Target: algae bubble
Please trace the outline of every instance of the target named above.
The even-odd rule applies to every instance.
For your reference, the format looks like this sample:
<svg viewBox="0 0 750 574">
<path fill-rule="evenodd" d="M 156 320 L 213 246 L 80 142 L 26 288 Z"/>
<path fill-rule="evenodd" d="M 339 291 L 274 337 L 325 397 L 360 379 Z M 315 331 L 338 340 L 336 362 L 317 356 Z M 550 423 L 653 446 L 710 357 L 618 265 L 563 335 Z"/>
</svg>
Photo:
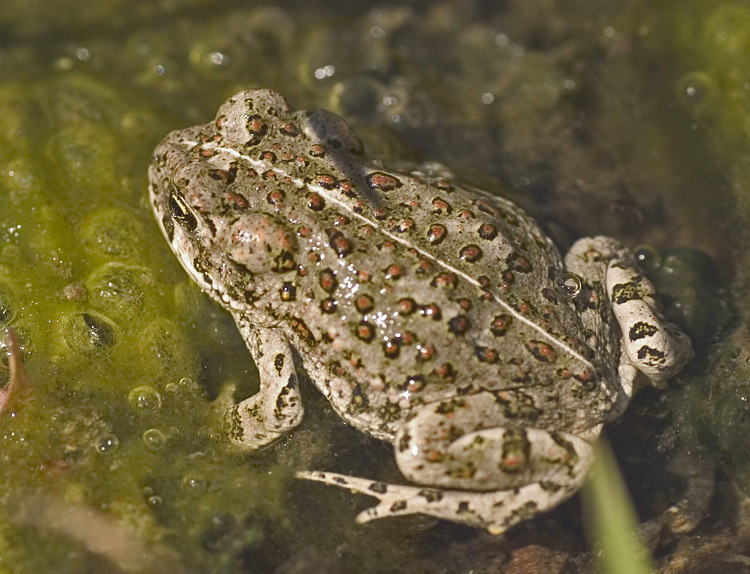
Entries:
<svg viewBox="0 0 750 574">
<path fill-rule="evenodd" d="M 559 295 L 567 299 L 571 300 L 577 296 L 580 292 L 582 287 L 582 282 L 579 276 L 570 272 L 563 272 L 558 275 L 555 280 L 555 288 Z"/>
<path fill-rule="evenodd" d="M 662 259 L 660 254 L 653 246 L 644 244 L 637 247 L 634 251 L 634 256 L 637 264 L 643 271 L 649 274 L 653 274 L 661 268 Z"/>
<path fill-rule="evenodd" d="M 92 303 L 95 307 L 110 314 L 117 319 L 130 321 L 139 316 L 146 308 L 146 295 L 154 284 L 153 276 L 148 268 L 116 262 L 109 262 L 96 269 L 91 275 L 86 283 Z"/>
<path fill-rule="evenodd" d="M 145 431 L 142 435 L 142 440 L 146 449 L 152 452 L 160 451 L 165 445 L 167 441 L 167 438 L 163 432 L 155 428 L 152 428 Z"/>
<path fill-rule="evenodd" d="M 115 325 L 106 317 L 92 311 L 74 313 L 63 321 L 63 338 L 70 349 L 79 351 L 84 354 L 97 354 L 105 351 L 114 346 L 117 338 Z"/>
<path fill-rule="evenodd" d="M 129 393 L 128 398 L 130 404 L 136 411 L 144 413 L 149 412 L 156 412 L 161 409 L 162 403 L 161 395 L 155 388 L 148 386 L 140 386 L 135 388 Z"/>
<path fill-rule="evenodd" d="M 97 437 L 94 442 L 94 446 L 97 452 L 104 455 L 112 454 L 118 450 L 119 446 L 119 438 L 114 434 L 108 432 Z"/>
</svg>

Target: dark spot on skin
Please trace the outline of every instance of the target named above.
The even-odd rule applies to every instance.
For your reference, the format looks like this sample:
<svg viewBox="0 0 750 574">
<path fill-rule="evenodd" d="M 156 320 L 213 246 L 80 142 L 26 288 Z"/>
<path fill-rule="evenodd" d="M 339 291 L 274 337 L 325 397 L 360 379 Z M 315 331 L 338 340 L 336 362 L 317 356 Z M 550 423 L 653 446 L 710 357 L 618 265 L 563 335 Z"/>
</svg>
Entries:
<svg viewBox="0 0 750 574">
<path fill-rule="evenodd" d="M 455 335 L 462 335 L 466 333 L 469 329 L 471 324 L 469 318 L 465 315 L 458 315 L 449 320 L 448 328 L 449 326 L 449 331 Z"/>
<path fill-rule="evenodd" d="M 315 180 L 318 186 L 328 190 L 333 189 L 337 187 L 338 183 L 337 179 L 333 176 L 328 174 L 317 174 Z"/>
<path fill-rule="evenodd" d="M 274 366 L 279 376 L 281 375 L 285 361 L 285 357 L 283 353 L 279 353 L 275 356 L 274 361 Z"/>
<path fill-rule="evenodd" d="M 527 258 L 518 253 L 514 252 L 507 257 L 506 261 L 508 268 L 514 271 L 522 273 L 527 273 L 532 271 L 533 269 L 531 264 Z"/>
<path fill-rule="evenodd" d="M 417 392 L 424 388 L 425 384 L 425 380 L 424 376 L 420 375 L 411 375 L 406 378 L 405 383 L 399 386 L 399 390 L 408 391 L 412 393 Z"/>
<path fill-rule="evenodd" d="M 193 260 L 192 265 L 196 272 L 199 273 L 207 284 L 211 285 L 213 281 L 209 273 L 211 267 L 205 259 L 200 256 L 196 256 Z"/>
<path fill-rule="evenodd" d="M 539 361 L 547 363 L 553 362 L 555 359 L 555 353 L 551 346 L 541 341 L 536 341 L 532 340 L 527 343 L 527 350 L 531 353 L 533 357 Z"/>
<path fill-rule="evenodd" d="M 467 513 L 470 512 L 469 502 L 467 501 L 460 501 L 457 507 L 457 514 Z"/>
<path fill-rule="evenodd" d="M 447 288 L 455 288 L 457 282 L 457 278 L 455 274 L 450 272 L 444 272 L 434 277 L 430 284 L 432 287 Z"/>
<path fill-rule="evenodd" d="M 226 191 L 225 198 L 227 202 L 231 204 L 232 207 L 235 211 L 242 212 L 246 211 L 249 206 L 248 202 L 241 194 L 231 191 Z"/>
<path fill-rule="evenodd" d="M 284 282 L 279 292 L 281 300 L 285 302 L 296 301 L 297 290 L 295 284 L 291 282 Z"/>
<path fill-rule="evenodd" d="M 424 275 L 430 272 L 432 268 L 432 264 L 426 260 L 420 260 L 417 265 L 414 272 L 418 275 Z"/>
<path fill-rule="evenodd" d="M 358 413 L 366 411 L 369 405 L 369 401 L 360 384 L 354 386 L 350 403 L 347 408 L 348 413 Z"/>
<path fill-rule="evenodd" d="M 499 466 L 500 470 L 506 473 L 517 473 L 521 471 L 528 465 L 531 446 L 526 433 L 523 429 L 517 428 L 508 428 L 503 434 L 503 442 L 501 458 Z"/>
<path fill-rule="evenodd" d="M 320 308 L 323 313 L 330 314 L 335 313 L 337 309 L 337 301 L 332 298 L 327 298 L 321 301 Z"/>
<path fill-rule="evenodd" d="M 383 342 L 383 351 L 385 356 L 390 359 L 396 359 L 399 355 L 402 342 L 400 338 L 393 338 L 393 339 Z"/>
<path fill-rule="evenodd" d="M 389 510 L 394 513 L 402 511 L 406 509 L 407 505 L 406 501 L 398 501 L 394 503 L 393 504 Z"/>
<path fill-rule="evenodd" d="M 616 284 L 612 289 L 612 299 L 615 304 L 622 304 L 630 301 L 643 299 L 637 282 L 632 282 Z"/>
<path fill-rule="evenodd" d="M 630 328 L 629 333 L 629 337 L 630 341 L 635 341 L 639 339 L 648 337 L 652 336 L 658 332 L 658 328 L 655 326 L 645 322 L 637 322 Z"/>
<path fill-rule="evenodd" d="M 445 381 L 443 382 L 450 384 L 455 382 L 456 375 L 456 371 L 451 363 L 444 363 L 435 369 L 435 373 Z"/>
<path fill-rule="evenodd" d="M 512 317 L 508 314 L 502 313 L 504 314 L 496 315 L 491 324 L 491 331 L 493 335 L 497 337 L 504 336 L 512 323 Z"/>
<path fill-rule="evenodd" d="M 420 362 L 425 362 L 431 360 L 434 356 L 436 351 L 433 345 L 427 344 L 425 345 L 420 345 L 418 348 L 418 354 L 416 358 Z"/>
<path fill-rule="evenodd" d="M 352 244 L 350 240 L 343 235 L 340 231 L 336 231 L 331 236 L 329 243 L 332 248 L 341 259 L 352 252 Z"/>
<path fill-rule="evenodd" d="M 442 314 L 440 309 L 434 302 L 429 304 L 420 306 L 419 310 L 422 316 L 436 320 L 441 320 Z"/>
<path fill-rule="evenodd" d="M 262 120 L 262 116 L 257 114 L 247 117 L 247 127 L 251 137 L 245 144 L 248 147 L 254 146 L 260 143 L 267 132 L 267 125 Z"/>
<path fill-rule="evenodd" d="M 485 223 L 479 227 L 478 232 L 481 239 L 488 240 L 492 240 L 498 236 L 498 232 L 495 226 L 489 223 Z"/>
<path fill-rule="evenodd" d="M 413 219 L 404 219 L 400 220 L 397 226 L 393 230 L 399 233 L 404 233 L 410 231 L 414 227 L 415 223 Z"/>
<path fill-rule="evenodd" d="M 277 157 L 275 153 L 270 151 L 264 151 L 259 155 L 259 160 L 267 162 L 274 165 L 277 161 Z M 263 174 L 265 180 L 266 179 L 267 174 L 273 174 L 270 178 L 276 179 L 276 173 L 270 170 Z"/>
<path fill-rule="evenodd" d="M 480 362 L 492 364 L 498 361 L 498 353 L 494 349 L 487 347 L 479 346 L 475 346 L 474 349 L 476 356 Z"/>
<path fill-rule="evenodd" d="M 280 126 L 279 131 L 284 135 L 291 137 L 296 137 L 300 132 L 299 128 L 294 124 L 290 122 L 286 122 Z"/>
<path fill-rule="evenodd" d="M 413 299 L 409 298 L 405 298 L 398 301 L 397 305 L 399 314 L 404 315 L 409 315 L 415 312 L 417 307 L 416 303 Z"/>
<path fill-rule="evenodd" d="M 285 195 L 284 190 L 277 189 L 268 193 L 266 197 L 267 202 L 273 205 L 278 205 L 284 201 Z"/>
<path fill-rule="evenodd" d="M 466 261 L 470 263 L 473 263 L 480 260 L 483 254 L 481 249 L 477 245 L 471 244 L 463 247 L 460 251 L 459 255 L 461 259 Z"/>
<path fill-rule="evenodd" d="M 228 170 L 224 169 L 210 169 L 208 172 L 209 177 L 215 180 L 223 182 L 227 184 L 231 184 L 235 181 L 238 167 L 234 166 Z"/>
<path fill-rule="evenodd" d="M 356 296 L 355 303 L 355 308 L 361 313 L 367 313 L 371 311 L 374 307 L 374 303 L 373 298 L 366 294 Z"/>
<path fill-rule="evenodd" d="M 369 489 L 373 492 L 380 494 L 384 494 L 386 493 L 388 489 L 388 485 L 384 483 L 380 482 L 374 482 L 370 484 Z"/>
<path fill-rule="evenodd" d="M 273 260 L 273 264 L 271 268 L 274 272 L 281 272 L 281 273 L 292 270 L 296 268 L 296 264 L 293 253 L 288 250 L 282 250 Z"/>
<path fill-rule="evenodd" d="M 476 199 L 473 203 L 479 210 L 483 212 L 496 217 L 496 216 L 500 215 L 500 211 L 494 207 L 489 204 L 486 200 L 482 199 Z"/>
<path fill-rule="evenodd" d="M 301 339 L 303 341 L 309 345 L 314 345 L 316 341 L 309 328 L 303 320 L 299 318 L 295 317 L 290 317 L 289 321 L 293 330 Z"/>
<path fill-rule="evenodd" d="M 324 145 L 317 144 L 310 147 L 309 154 L 313 157 L 324 157 L 327 151 Z"/>
<path fill-rule="evenodd" d="M 247 285 L 243 292 L 243 295 L 245 302 L 252 305 L 262 298 L 257 294 L 257 293 L 253 287 Z"/>
<path fill-rule="evenodd" d="M 386 173 L 380 172 L 374 172 L 367 175 L 365 179 L 367 183 L 371 188 L 386 192 L 401 187 L 402 183 L 396 178 Z"/>
<path fill-rule="evenodd" d="M 307 207 L 313 211 L 319 212 L 323 210 L 325 206 L 325 202 L 321 196 L 317 193 L 313 192 L 307 195 Z"/>
<path fill-rule="evenodd" d="M 384 270 L 385 278 L 389 280 L 396 280 L 400 279 L 403 275 L 403 267 L 398 264 L 391 264 Z"/>
<path fill-rule="evenodd" d="M 374 339 L 375 333 L 373 326 L 365 321 L 361 321 L 356 327 L 355 333 L 357 337 L 361 340 L 369 343 Z"/>
<path fill-rule="evenodd" d="M 640 347 L 637 353 L 638 359 L 643 360 L 647 359 L 653 361 L 659 361 L 665 358 L 665 352 L 643 345 L 645 346 Z"/>
<path fill-rule="evenodd" d="M 446 201 L 441 198 L 437 197 L 432 200 L 432 213 L 437 215 L 446 214 L 450 214 L 453 210 L 452 206 Z"/>
<path fill-rule="evenodd" d="M 331 293 L 335 291 L 338 286 L 338 282 L 336 278 L 335 273 L 329 268 L 328 268 L 320 272 L 319 277 L 319 284 L 324 291 Z"/>
<path fill-rule="evenodd" d="M 447 236 L 447 230 L 445 226 L 439 224 L 431 225 L 428 231 L 428 239 L 429 243 L 433 245 L 437 245 L 444 241 Z"/>
<path fill-rule="evenodd" d="M 424 498 L 429 503 L 438 502 L 443 499 L 443 495 L 440 491 L 432 490 L 428 490 L 427 489 L 419 491 L 418 495 Z"/>
<path fill-rule="evenodd" d="M 379 207 L 375 209 L 374 208 L 373 214 L 374 218 L 381 221 L 385 219 L 386 218 L 388 213 L 386 208 L 384 207 Z"/>
<path fill-rule="evenodd" d="M 463 409 L 467 402 L 463 399 L 458 398 L 454 398 L 444 401 L 440 402 L 435 409 L 435 414 L 450 414 Z"/>
<path fill-rule="evenodd" d="M 532 312 L 534 309 L 532 305 L 524 300 L 514 302 L 513 307 L 515 310 L 522 314 L 526 314 Z"/>
</svg>

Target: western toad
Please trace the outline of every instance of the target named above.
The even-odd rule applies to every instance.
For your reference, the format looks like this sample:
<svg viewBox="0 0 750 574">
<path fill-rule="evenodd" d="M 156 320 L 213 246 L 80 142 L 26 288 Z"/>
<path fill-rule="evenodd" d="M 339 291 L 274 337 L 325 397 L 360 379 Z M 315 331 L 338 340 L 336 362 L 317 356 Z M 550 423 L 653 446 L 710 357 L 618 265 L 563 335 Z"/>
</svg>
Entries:
<svg viewBox="0 0 750 574">
<path fill-rule="evenodd" d="M 226 418 L 230 440 L 252 450 L 271 443 L 301 422 L 303 411 L 295 370 L 303 368 L 345 422 L 393 445 L 399 468 L 411 482 L 424 486 L 391 485 L 324 472 L 303 472 L 298 476 L 356 490 L 381 500 L 358 517 L 360 521 L 401 514 L 421 513 L 500 531 L 570 497 L 580 487 L 592 458 L 592 445 L 603 425 L 621 414 L 639 380 L 659 387 L 682 367 L 691 355 L 689 339 L 659 315 L 652 284 L 635 269 L 631 253 L 615 240 L 603 236 L 578 240 L 564 259 L 532 219 L 509 201 L 429 175 L 395 172 L 363 158 L 363 148 L 344 120 L 327 111 L 291 111 L 281 95 L 266 89 L 238 93 L 221 106 L 213 122 L 170 133 L 157 147 L 150 170 L 150 200 L 167 241 L 191 277 L 233 316 L 260 371 L 260 391 L 230 409 Z"/>
</svg>

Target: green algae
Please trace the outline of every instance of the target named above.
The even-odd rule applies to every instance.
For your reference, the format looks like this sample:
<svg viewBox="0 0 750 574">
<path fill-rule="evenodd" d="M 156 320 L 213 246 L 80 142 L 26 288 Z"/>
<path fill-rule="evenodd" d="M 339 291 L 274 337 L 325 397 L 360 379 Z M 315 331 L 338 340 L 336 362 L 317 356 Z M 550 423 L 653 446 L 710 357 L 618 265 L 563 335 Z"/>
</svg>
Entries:
<svg viewBox="0 0 750 574">
<path fill-rule="evenodd" d="M 5 117 L 28 118 L 31 109 L 46 110 L 33 131 L 22 138 L 23 126 L 9 120 L 3 136 L 18 142 L 2 160 L 4 209 L 0 215 L 0 224 L 8 233 L 2 253 L 2 321 L 20 334 L 27 369 L 34 384 L 34 401 L 0 420 L 2 437 L 3 531 L 12 549 L 1 560 L 15 568 L 45 570 L 43 563 L 56 564 L 59 571 L 77 571 L 97 557 L 91 550 L 93 533 L 68 532 L 27 519 L 32 507 L 43 513 L 67 501 L 83 508 L 103 509 L 121 525 L 138 525 L 133 537 L 156 555 L 164 554 L 164 540 L 176 537 L 181 548 L 203 548 L 189 537 L 202 538 L 216 515 L 239 524 L 252 515 L 275 516 L 279 511 L 281 481 L 240 464 L 216 466 L 230 455 L 220 436 L 219 416 L 199 385 L 204 356 L 195 339 L 196 325 L 211 313 L 207 298 L 194 295 L 172 297 L 176 288 L 187 281 L 167 252 L 145 248 L 163 241 L 148 211 L 139 206 L 142 190 L 125 178 L 133 160 L 144 171 L 151 141 L 141 140 L 142 153 L 123 160 L 123 134 L 116 129 L 126 102 L 106 85 L 75 75 L 48 85 L 5 87 Z M 63 559 L 55 549 L 77 535 L 81 548 L 77 559 Z M 29 556 L 28 547 L 51 535 L 57 540 L 43 556 Z M 227 542 L 235 552 L 259 542 L 242 530 L 239 541 Z M 222 358 L 228 374 L 244 372 L 226 356 Z M 201 526 L 184 527 L 188 517 Z M 45 143 L 23 145 L 21 138 Z"/>
</svg>

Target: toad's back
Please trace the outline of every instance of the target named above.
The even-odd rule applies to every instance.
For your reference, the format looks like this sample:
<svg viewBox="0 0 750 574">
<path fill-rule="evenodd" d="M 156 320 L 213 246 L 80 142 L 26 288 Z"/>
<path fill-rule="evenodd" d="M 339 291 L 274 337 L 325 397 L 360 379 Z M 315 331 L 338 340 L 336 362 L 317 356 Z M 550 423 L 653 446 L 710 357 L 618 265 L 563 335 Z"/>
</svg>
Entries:
<svg viewBox="0 0 750 574">
<path fill-rule="evenodd" d="M 256 328 L 280 328 L 298 350 L 311 377 L 343 417 L 357 427 L 381 438 L 392 439 L 404 415 L 419 404 L 491 390 L 510 418 L 534 422 L 535 427 L 576 431 L 604 419 L 613 399 L 608 382 L 612 379 L 597 348 L 590 348 L 577 309 L 597 293 L 581 293 L 574 302 L 558 286 L 564 270 L 558 252 L 532 219 L 510 202 L 436 178 L 391 172 L 361 158 L 361 146 L 342 119 L 323 111 L 291 113 L 281 95 L 263 89 L 238 94 L 221 107 L 214 122 L 170 134 L 159 147 L 150 173 L 152 200 L 173 248 L 192 277 L 233 313 L 245 336 Z"/>
</svg>

